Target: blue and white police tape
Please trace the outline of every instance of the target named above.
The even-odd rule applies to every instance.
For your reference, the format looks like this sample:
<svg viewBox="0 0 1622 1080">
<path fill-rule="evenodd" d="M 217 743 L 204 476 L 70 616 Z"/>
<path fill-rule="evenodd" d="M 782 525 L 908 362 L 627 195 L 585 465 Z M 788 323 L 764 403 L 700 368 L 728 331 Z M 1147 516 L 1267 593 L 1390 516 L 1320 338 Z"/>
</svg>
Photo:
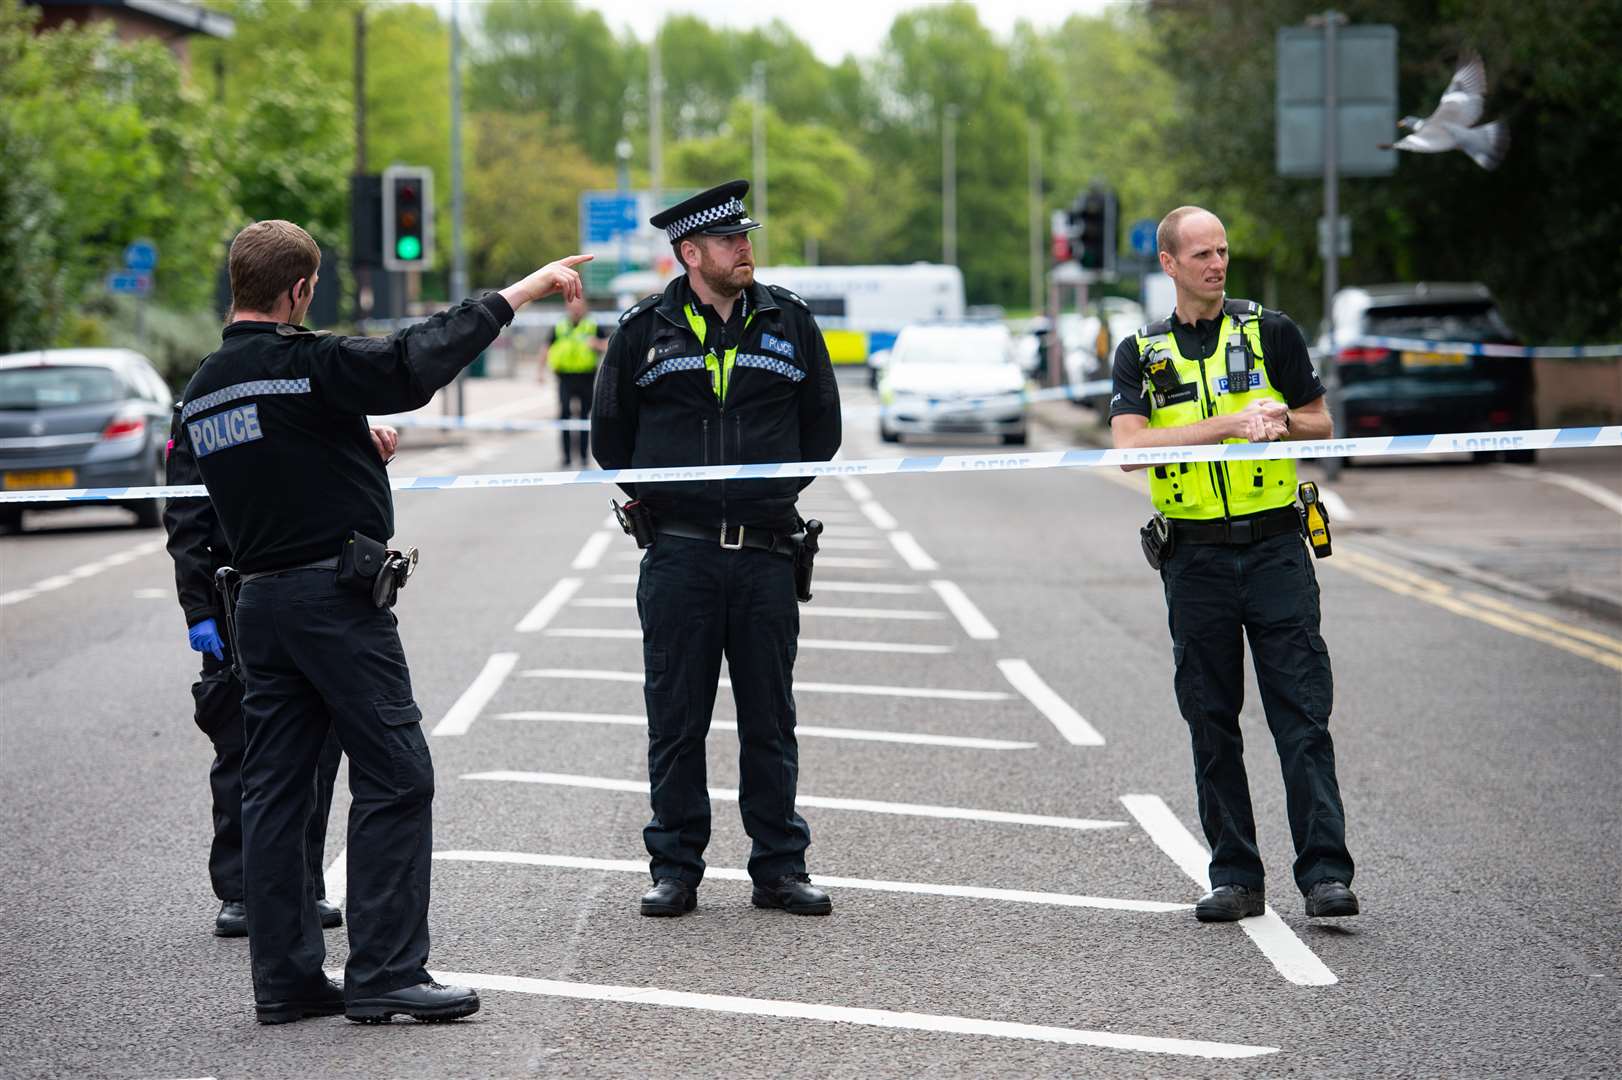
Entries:
<svg viewBox="0 0 1622 1080">
<path fill-rule="evenodd" d="M 1622 358 L 1622 344 L 1529 347 L 1513 345 L 1447 341 L 1381 336 L 1364 336 L 1340 343 L 1341 347 L 1381 348 L 1396 351 L 1509 358 Z"/>
<path fill-rule="evenodd" d="M 529 473 L 395 477 L 390 486 L 397 491 L 662 483 L 685 481 L 743 481 L 772 478 L 1015 471 L 1061 468 L 1095 468 L 1241 460 L 1302 459 L 1393 456 L 1622 446 L 1622 425 L 1599 427 L 1545 429 L 1259 443 L 1240 443 L 1132 449 L 1071 449 L 1025 453 L 942 455 L 876 459 Z M 55 502 L 116 501 L 204 496 L 207 490 L 201 486 L 38 490 L 0 493 L 0 504 Z"/>
<path fill-rule="evenodd" d="M 902 404 L 846 406 L 842 414 L 847 417 L 887 415 L 902 406 L 909 412 L 948 413 L 969 412 L 1011 404 L 1026 404 L 1054 400 L 1082 400 L 1110 393 L 1113 387 L 1111 380 L 1098 380 L 1089 382 L 1035 390 L 1024 390 L 1007 394 L 957 398 L 918 396 Z M 471 430 L 509 433 L 543 431 L 584 431 L 590 428 L 590 421 L 551 419 L 486 419 L 475 417 L 402 415 L 371 417 L 372 422 L 403 428 L 423 428 L 449 430 Z"/>
</svg>

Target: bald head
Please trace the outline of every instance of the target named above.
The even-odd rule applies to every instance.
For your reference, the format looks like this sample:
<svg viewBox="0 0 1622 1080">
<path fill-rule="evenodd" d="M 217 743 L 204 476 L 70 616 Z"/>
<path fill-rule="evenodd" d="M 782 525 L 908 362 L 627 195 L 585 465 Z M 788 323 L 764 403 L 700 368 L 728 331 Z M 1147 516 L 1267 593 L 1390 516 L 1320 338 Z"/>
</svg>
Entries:
<svg viewBox="0 0 1622 1080">
<path fill-rule="evenodd" d="M 1159 250 L 1176 256 L 1182 247 L 1182 234 L 1185 222 L 1196 226 L 1214 224 L 1220 229 L 1221 224 L 1214 214 L 1200 207 L 1189 205 L 1185 205 L 1170 212 L 1162 219 L 1157 229 L 1156 239 Z"/>
</svg>

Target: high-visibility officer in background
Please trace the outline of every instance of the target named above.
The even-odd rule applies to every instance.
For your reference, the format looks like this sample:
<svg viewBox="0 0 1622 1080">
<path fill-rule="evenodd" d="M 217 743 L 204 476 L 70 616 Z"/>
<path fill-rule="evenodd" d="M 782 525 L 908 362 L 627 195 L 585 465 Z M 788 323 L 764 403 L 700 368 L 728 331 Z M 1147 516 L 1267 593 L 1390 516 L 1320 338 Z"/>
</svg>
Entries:
<svg viewBox="0 0 1622 1080">
<path fill-rule="evenodd" d="M 803 914 L 828 914 L 832 901 L 805 873 L 810 830 L 794 809 L 798 769 L 792 677 L 799 627 L 791 536 L 801 525 L 795 502 L 810 478 L 625 485 L 650 543 L 642 561 L 636 599 L 643 632 L 652 819 L 644 831 L 654 886 L 641 899 L 642 915 L 677 916 L 694 909 L 711 828 L 704 748 L 724 654 L 730 669 L 740 744 L 740 812 L 753 849 L 748 863 L 754 905 Z M 685 273 L 623 314 L 597 378 L 592 419 L 592 448 L 603 469 L 829 460 L 841 443 L 839 393 L 823 338 L 805 303 L 785 289 L 756 282 L 749 232 L 759 227 L 745 212 L 746 181 L 736 180 L 702 193 L 650 219 L 666 232 Z"/>
<path fill-rule="evenodd" d="M 1329 729 L 1333 686 L 1328 650 L 1320 633 L 1319 591 L 1298 508 L 1294 461 L 1236 460 L 1151 466 L 1150 493 L 1157 514 L 1145 531 L 1145 549 L 1162 574 L 1173 644 L 1176 701 L 1191 731 L 1199 814 L 1211 850 L 1210 891 L 1196 902 L 1200 921 L 1229 921 L 1264 913 L 1264 868 L 1258 850 L 1238 719 L 1244 694 L 1244 638 L 1248 636 L 1264 709 L 1281 762 L 1295 857 L 1294 878 L 1310 917 L 1355 915 L 1359 912 Z M 1111 425 L 1116 447 L 1124 449 L 1331 437 L 1332 423 L 1301 332 L 1285 315 L 1225 296 L 1228 242 L 1221 221 L 1204 209 L 1185 205 L 1167 215 L 1158 228 L 1159 261 L 1177 292 L 1174 313 L 1119 344 L 1114 361 Z"/>
<path fill-rule="evenodd" d="M 266 1024 L 340 1013 L 371 1023 L 402 1014 L 423 1020 L 450 1020 L 478 1010 L 476 991 L 433 983 L 426 971 L 434 774 L 391 604 L 406 568 L 384 549 L 394 530 L 393 495 L 365 416 L 420 408 L 484 350 L 524 304 L 556 292 L 579 294 L 578 255 L 549 265 L 501 291 L 471 298 L 384 339 L 316 334 L 300 326 L 317 284 L 320 251 L 306 231 L 285 220 L 255 222 L 237 234 L 228 257 L 233 312 L 219 348 L 204 361 L 183 395 L 181 434 L 195 458 L 242 581 L 234 606 L 234 639 L 243 671 L 246 744 L 242 765 L 244 884 L 257 1019 Z M 323 975 L 325 953 L 307 870 L 304 832 L 311 810 L 317 761 L 329 729 L 335 729 L 348 761 L 352 800 L 347 841 L 349 955 L 341 988 Z"/>
<path fill-rule="evenodd" d="M 559 419 L 589 421 L 595 374 L 601 355 L 607 348 L 607 333 L 589 315 L 586 299 L 583 295 L 566 303 L 566 317 L 554 326 L 551 340 L 545 352 L 545 361 L 558 379 Z M 570 430 L 560 430 L 562 449 L 562 461 L 565 469 L 572 464 Z M 579 430 L 578 435 L 579 455 L 582 465 L 588 465 L 588 430 Z"/>
<path fill-rule="evenodd" d="M 217 570 L 233 561 L 211 501 L 207 498 L 167 499 L 163 514 L 168 551 L 174 563 L 178 599 L 187 619 L 189 645 L 201 655 L 201 673 L 192 687 L 195 723 L 211 741 L 215 754 L 210 773 L 214 833 L 208 863 L 211 883 L 221 904 L 212 933 L 223 938 L 247 936 L 242 864 L 241 767 L 245 738 L 242 708 L 243 687 L 235 671 L 224 626 L 225 618 L 214 577 Z M 307 864 L 316 893 L 321 927 L 332 928 L 342 925 L 342 910 L 325 898 L 323 851 L 335 779 L 342 753 L 334 733 L 329 733 L 317 765 L 313 808 L 305 834 Z M 166 462 L 166 483 L 171 486 L 188 486 L 202 483 L 194 456 L 181 431 L 180 407 L 176 407 Z M 386 461 L 398 437 L 391 427 L 372 428 L 373 441 Z"/>
</svg>

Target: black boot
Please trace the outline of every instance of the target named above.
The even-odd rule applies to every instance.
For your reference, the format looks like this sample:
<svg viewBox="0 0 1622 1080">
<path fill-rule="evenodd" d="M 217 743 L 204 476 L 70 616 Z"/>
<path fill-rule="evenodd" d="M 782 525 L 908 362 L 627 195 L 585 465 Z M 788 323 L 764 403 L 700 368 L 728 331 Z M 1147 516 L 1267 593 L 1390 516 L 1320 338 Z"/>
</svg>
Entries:
<svg viewBox="0 0 1622 1080">
<path fill-rule="evenodd" d="M 222 903 L 220 910 L 215 919 L 213 932 L 214 936 L 229 938 L 243 937 L 247 936 L 247 928 L 245 904 L 242 900 L 227 900 Z"/>
<path fill-rule="evenodd" d="M 256 1002 L 256 1017 L 259 1023 L 267 1025 L 289 1023 L 308 1017 L 338 1015 L 345 1011 L 343 986 L 323 976 L 319 984 L 306 993 L 275 1001 Z"/>
<path fill-rule="evenodd" d="M 397 1015 L 405 1015 L 423 1022 L 439 1022 L 462 1018 L 478 1011 L 480 1002 L 477 992 L 468 988 L 442 985 L 431 981 L 384 994 L 352 1000 L 343 1011 L 350 1021 L 365 1023 L 382 1023 Z"/>
<path fill-rule="evenodd" d="M 317 898 L 317 909 L 321 926 L 325 929 L 337 928 L 343 925 L 343 913 L 341 907 L 323 898 Z"/>
<path fill-rule="evenodd" d="M 1214 888 L 1198 900 L 1195 907 L 1196 918 L 1202 922 L 1228 922 L 1263 914 L 1265 907 L 1265 895 L 1263 890 L 1253 890 L 1245 886 L 1234 884 L 1225 884 Z"/>
<path fill-rule="evenodd" d="M 653 888 L 646 892 L 641 898 L 640 911 L 643 916 L 679 916 L 696 909 L 696 889 L 678 878 L 662 878 L 657 880 Z"/>
<path fill-rule="evenodd" d="M 752 902 L 756 907 L 779 909 L 798 915 L 826 915 L 831 913 L 831 899 L 827 893 L 811 884 L 809 875 L 802 873 L 787 874 L 771 882 L 756 882 L 752 891 Z"/>
<path fill-rule="evenodd" d="M 1336 879 L 1327 879 L 1317 882 L 1305 896 L 1305 912 L 1308 917 L 1345 917 L 1359 914 L 1360 909 L 1357 897 L 1346 884 Z"/>
</svg>

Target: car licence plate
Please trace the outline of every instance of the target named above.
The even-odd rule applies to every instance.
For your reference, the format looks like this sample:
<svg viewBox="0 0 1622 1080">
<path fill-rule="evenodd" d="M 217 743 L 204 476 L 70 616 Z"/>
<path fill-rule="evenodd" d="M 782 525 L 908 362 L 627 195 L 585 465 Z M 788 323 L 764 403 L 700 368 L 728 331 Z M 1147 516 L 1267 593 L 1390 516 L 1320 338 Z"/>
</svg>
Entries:
<svg viewBox="0 0 1622 1080">
<path fill-rule="evenodd" d="M 75 471 L 71 469 L 52 469 L 48 470 L 14 471 L 5 473 L 3 481 L 4 490 L 11 491 L 68 488 L 75 486 Z"/>
<path fill-rule="evenodd" d="M 1404 351 L 1400 356 L 1402 368 L 1418 368 L 1464 366 L 1469 363 L 1469 356 L 1462 353 L 1451 353 Z"/>
</svg>

